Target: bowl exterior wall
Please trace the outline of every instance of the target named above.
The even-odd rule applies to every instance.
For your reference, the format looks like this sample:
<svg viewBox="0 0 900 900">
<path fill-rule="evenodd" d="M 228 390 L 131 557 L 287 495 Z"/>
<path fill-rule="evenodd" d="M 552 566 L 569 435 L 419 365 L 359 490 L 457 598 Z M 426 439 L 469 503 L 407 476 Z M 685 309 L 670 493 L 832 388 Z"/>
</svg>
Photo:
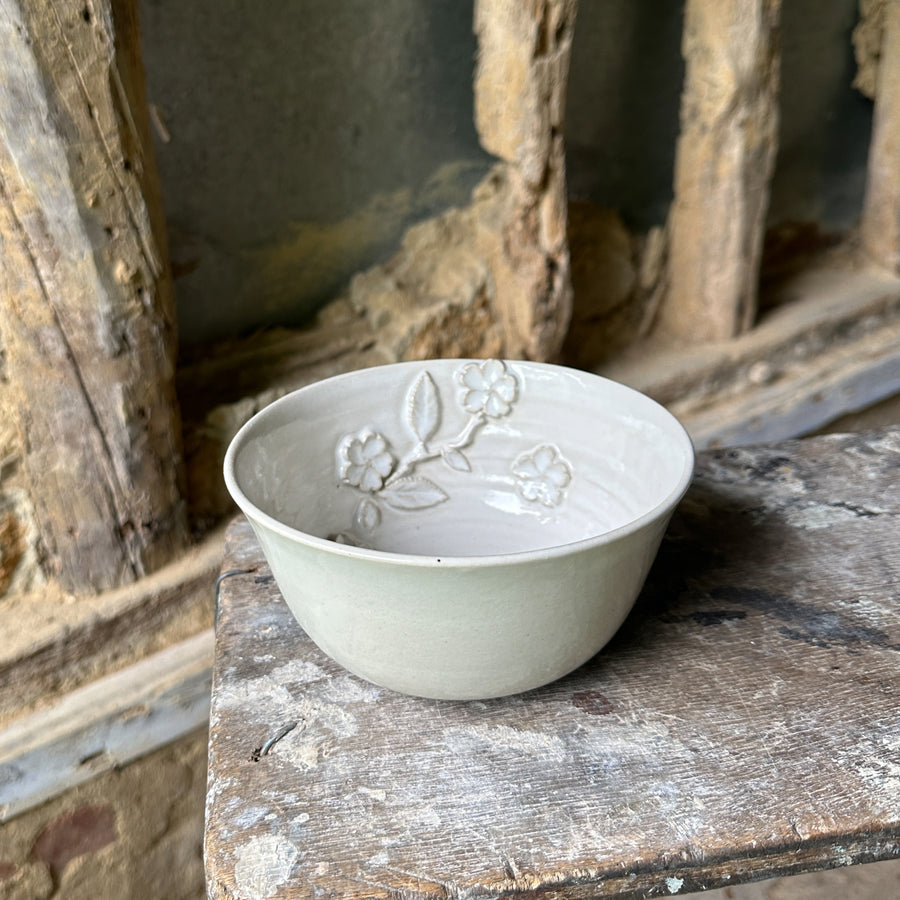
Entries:
<svg viewBox="0 0 900 900">
<path fill-rule="evenodd" d="M 484 699 L 530 690 L 560 678 L 589 659 L 614 635 L 632 607 L 655 556 L 669 518 L 668 513 L 636 530 L 600 545 L 543 558 L 484 565 L 442 567 L 437 560 L 418 566 L 317 550 L 250 519 L 282 594 L 300 625 L 324 652 L 354 673 L 378 685 L 409 694 L 438 699 Z"/>
</svg>

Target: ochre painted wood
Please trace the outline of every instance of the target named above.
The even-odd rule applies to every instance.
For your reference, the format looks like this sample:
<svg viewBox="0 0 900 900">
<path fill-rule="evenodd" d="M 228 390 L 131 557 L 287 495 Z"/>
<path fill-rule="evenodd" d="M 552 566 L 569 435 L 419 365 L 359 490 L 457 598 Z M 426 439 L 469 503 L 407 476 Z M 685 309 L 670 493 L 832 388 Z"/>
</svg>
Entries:
<svg viewBox="0 0 900 900">
<path fill-rule="evenodd" d="M 214 898 L 566 898 L 669 896 L 764 877 L 900 856 L 900 573 L 900 429 L 701 453 L 694 483 L 674 518 L 645 591 L 623 629 L 599 655 L 567 679 L 522 696 L 486 702 L 452 703 L 409 698 L 376 688 L 345 672 L 312 645 L 288 613 L 245 521 L 231 526 L 224 569 L 240 571 L 222 581 L 212 703 L 206 845 L 208 887 Z"/>
</svg>

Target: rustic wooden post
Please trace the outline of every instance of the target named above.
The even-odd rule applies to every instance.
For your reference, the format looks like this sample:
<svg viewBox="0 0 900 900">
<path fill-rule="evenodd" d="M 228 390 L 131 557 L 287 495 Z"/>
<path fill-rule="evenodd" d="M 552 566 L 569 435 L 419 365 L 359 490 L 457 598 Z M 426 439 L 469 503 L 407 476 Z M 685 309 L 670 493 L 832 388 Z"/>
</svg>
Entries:
<svg viewBox="0 0 900 900">
<path fill-rule="evenodd" d="M 572 303 L 566 223 L 567 210 L 563 132 L 566 91 L 577 0 L 476 0 L 474 17 L 479 46 L 474 88 L 476 127 L 483 147 L 508 163 L 513 195 L 505 216 L 503 251 L 493 262 L 496 289 L 495 308 L 505 332 L 505 353 L 540 359 L 554 356 L 561 348 L 571 314 Z"/>
<path fill-rule="evenodd" d="M 134 0 L 0 0 L 0 249 L 0 331 L 4 346 L 8 399 L 17 412 L 25 471 L 50 575 L 74 592 L 95 592 L 130 581 L 170 560 L 187 541 L 181 486 L 180 429 L 173 388 L 174 310 L 147 120 Z"/>
<path fill-rule="evenodd" d="M 777 41 L 780 0 L 687 0 L 682 48 L 686 66 L 675 168 L 675 194 L 670 220 L 668 291 L 660 311 L 659 325 L 663 331 L 681 340 L 700 341 L 728 339 L 750 328 L 755 316 L 758 273 L 771 178 L 777 147 L 779 64 Z"/>
<path fill-rule="evenodd" d="M 888 0 L 879 5 L 878 12 L 883 16 L 880 49 L 875 82 L 875 103 L 873 129 L 869 154 L 866 191 L 860 225 L 860 238 L 864 251 L 881 265 L 896 272 L 900 271 L 900 0 Z"/>
</svg>

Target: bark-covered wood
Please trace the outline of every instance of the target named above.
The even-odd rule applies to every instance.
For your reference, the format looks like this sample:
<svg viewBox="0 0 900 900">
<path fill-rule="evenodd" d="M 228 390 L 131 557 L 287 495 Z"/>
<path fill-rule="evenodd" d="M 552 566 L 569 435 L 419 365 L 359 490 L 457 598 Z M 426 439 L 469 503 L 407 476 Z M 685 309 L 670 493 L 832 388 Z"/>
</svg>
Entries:
<svg viewBox="0 0 900 900">
<path fill-rule="evenodd" d="M 222 582 L 212 702 L 206 844 L 208 890 L 216 898 L 521 898 L 555 900 L 683 894 L 753 879 L 900 856 L 900 614 L 896 605 L 900 504 L 900 428 L 700 454 L 694 483 L 674 518 L 645 590 L 619 634 L 593 661 L 554 685 L 517 697 L 470 703 L 426 701 L 381 690 L 346 673 L 314 647 L 287 611 L 246 522 L 232 526 L 223 567 L 238 572 Z"/>
<path fill-rule="evenodd" d="M 754 322 L 759 269 L 771 177 L 777 149 L 779 65 L 777 41 L 780 0 L 687 0 L 682 51 L 686 65 L 681 111 L 681 130 L 676 149 L 674 199 L 671 215 L 667 293 L 660 309 L 659 324 L 664 331 L 684 341 L 726 340 L 748 329 Z"/>
<path fill-rule="evenodd" d="M 6 360 L 7 403 L 17 410 L 25 469 L 49 572 L 71 591 L 93 592 L 133 581 L 171 559 L 186 544 L 186 523 L 181 491 L 180 427 L 173 390 L 174 306 L 150 146 L 133 0 L 58 0 L 0 0 L 0 226 L 3 271 L 0 277 L 0 324 Z"/>
<path fill-rule="evenodd" d="M 866 191 L 860 225 L 860 237 L 864 251 L 881 265 L 895 272 L 900 272 L 900 0 L 887 0 L 880 8 L 882 23 L 880 53 L 877 66 L 874 119 L 868 163 Z"/>
</svg>

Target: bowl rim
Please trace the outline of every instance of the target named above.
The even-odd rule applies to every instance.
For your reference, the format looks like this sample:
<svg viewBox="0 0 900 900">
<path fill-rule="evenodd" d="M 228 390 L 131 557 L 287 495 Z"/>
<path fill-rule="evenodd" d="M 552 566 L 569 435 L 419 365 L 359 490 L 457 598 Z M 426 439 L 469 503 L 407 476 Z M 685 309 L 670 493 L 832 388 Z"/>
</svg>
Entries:
<svg viewBox="0 0 900 900">
<path fill-rule="evenodd" d="M 436 364 L 460 366 L 471 362 L 482 363 L 484 359 L 462 358 L 439 358 L 427 360 L 397 362 L 357 369 L 318 380 L 288 393 L 260 409 L 245 422 L 230 441 L 224 458 L 223 473 L 227 490 L 239 508 L 249 520 L 293 542 L 341 557 L 387 564 L 434 568 L 472 568 L 493 567 L 566 556 L 611 543 L 639 530 L 649 523 L 671 513 L 685 494 L 692 480 L 695 467 L 695 451 L 690 436 L 680 421 L 661 404 L 636 389 L 592 372 L 552 363 L 503 358 L 505 364 L 534 369 L 551 374 L 571 374 L 610 385 L 625 393 L 634 395 L 657 410 L 668 427 L 676 445 L 680 445 L 683 464 L 681 472 L 666 496 L 639 516 L 616 528 L 574 541 L 532 549 L 496 554 L 465 556 L 441 556 L 378 550 L 341 543 L 307 533 L 284 523 L 259 508 L 246 494 L 237 482 L 236 459 L 242 448 L 265 419 L 275 413 L 276 409 L 296 401 L 296 396 L 325 384 L 354 379 L 377 370 L 413 368 Z"/>
</svg>

